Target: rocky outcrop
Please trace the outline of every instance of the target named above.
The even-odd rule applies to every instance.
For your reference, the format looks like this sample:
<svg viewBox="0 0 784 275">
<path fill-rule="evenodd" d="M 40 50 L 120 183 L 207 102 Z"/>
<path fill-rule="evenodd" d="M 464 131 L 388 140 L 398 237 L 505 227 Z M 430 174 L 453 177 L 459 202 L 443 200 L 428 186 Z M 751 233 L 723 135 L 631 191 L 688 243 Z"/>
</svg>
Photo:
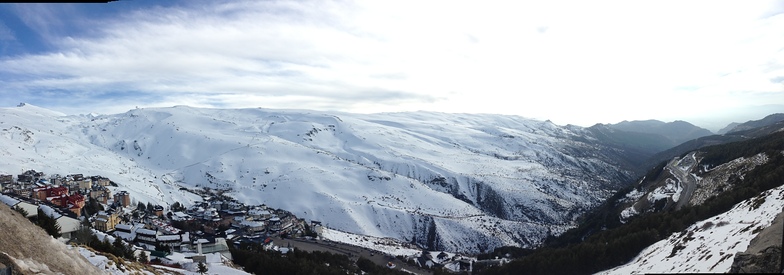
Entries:
<svg viewBox="0 0 784 275">
<path fill-rule="evenodd" d="M 748 249 L 744 252 L 736 254 L 731 268 L 729 273 L 780 273 L 782 269 L 781 265 L 782 247 L 782 234 L 784 234 L 784 212 L 777 216 L 772 225 L 761 231 L 750 243 Z"/>
<path fill-rule="evenodd" d="M 83 275 L 102 274 L 96 267 L 91 264 L 74 249 L 70 249 L 64 244 L 52 238 L 44 230 L 33 224 L 19 213 L 10 209 L 5 203 L 0 203 L 0 263 L 11 269 L 13 274 L 79 274 Z"/>
</svg>

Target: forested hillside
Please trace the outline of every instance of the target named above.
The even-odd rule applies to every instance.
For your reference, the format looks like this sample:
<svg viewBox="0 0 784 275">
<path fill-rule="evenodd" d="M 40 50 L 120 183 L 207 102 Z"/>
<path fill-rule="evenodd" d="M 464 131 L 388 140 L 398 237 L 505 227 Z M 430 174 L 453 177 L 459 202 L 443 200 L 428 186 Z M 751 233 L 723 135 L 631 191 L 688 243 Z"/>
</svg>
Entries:
<svg viewBox="0 0 784 275">
<path fill-rule="evenodd" d="M 729 183 L 731 187 L 698 205 L 684 207 L 678 210 L 642 214 L 624 223 L 619 220 L 622 209 L 618 207 L 623 199 L 638 186 L 643 184 L 644 180 L 633 186 L 620 191 L 582 221 L 580 226 L 567 232 L 559 237 L 549 240 L 545 246 L 528 255 L 500 268 L 486 270 L 484 274 L 519 274 L 523 272 L 527 274 L 588 274 L 611 268 L 628 262 L 643 249 L 675 232 L 679 232 L 698 221 L 706 219 L 728 211 L 733 205 L 752 198 L 767 190 L 780 186 L 784 183 L 784 131 L 756 139 L 703 148 L 697 151 L 701 159 L 700 164 L 708 168 L 743 157 L 750 157 L 762 153 L 768 156 L 768 161 Z M 663 169 L 663 164 L 649 172 L 645 178 L 655 178 Z"/>
</svg>

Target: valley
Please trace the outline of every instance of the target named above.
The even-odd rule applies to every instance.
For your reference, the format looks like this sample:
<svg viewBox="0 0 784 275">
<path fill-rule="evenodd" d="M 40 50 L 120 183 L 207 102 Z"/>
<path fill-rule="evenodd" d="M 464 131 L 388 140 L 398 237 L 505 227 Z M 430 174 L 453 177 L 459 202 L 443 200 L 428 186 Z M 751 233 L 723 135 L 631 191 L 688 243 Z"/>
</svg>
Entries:
<svg viewBox="0 0 784 275">
<path fill-rule="evenodd" d="M 766 161 L 770 155 L 759 154 L 728 159 L 718 151 L 707 154 L 697 151 L 674 155 L 636 182 L 648 158 L 661 153 L 646 146 L 654 140 L 638 140 L 646 133 L 621 130 L 612 125 L 598 125 L 590 129 L 569 125 L 565 126 L 513 116 L 452 114 L 425 112 L 369 114 L 329 113 L 300 110 L 235 109 L 205 109 L 182 106 L 131 110 L 123 114 L 67 116 L 28 104 L 14 108 L 0 108 L 0 136 L 4 141 L 3 173 L 15 174 L 33 167 L 55 174 L 81 173 L 110 176 L 116 184 L 112 192 L 128 192 L 136 203 L 157 203 L 167 209 L 177 202 L 189 208 L 204 198 L 187 190 L 213 190 L 247 205 L 262 205 L 287 211 L 306 221 L 319 221 L 325 228 L 358 236 L 388 238 L 429 251 L 448 251 L 468 255 L 486 253 L 500 247 L 538 248 L 549 238 L 581 230 L 587 215 L 615 200 L 619 207 L 602 229 L 634 223 L 640 217 L 671 211 L 686 211 L 712 200 Z M 741 141 L 765 134 L 754 128 L 757 134 L 740 137 Z M 635 127 L 633 122 L 626 122 L 623 127 Z M 717 139 L 712 136 L 697 139 Z"/>
<path fill-rule="evenodd" d="M 123 114 L 100 116 L 65 116 L 31 105 L 1 110 L 0 125 L 4 129 L 8 158 L 3 160 L 8 173 L 15 174 L 33 167 L 53 173 L 68 174 L 74 171 L 111 176 L 119 185 L 118 191 L 128 191 L 136 200 L 168 206 L 177 201 L 189 205 L 199 200 L 180 188 L 206 188 L 222 190 L 242 203 L 285 209 L 302 218 L 323 221 L 325 226 L 358 234 L 394 238 L 430 249 L 470 253 L 485 252 L 504 245 L 534 247 L 550 234 L 557 234 L 573 226 L 577 217 L 600 202 L 633 177 L 632 165 L 614 158 L 624 150 L 602 143 L 582 128 L 507 116 L 450 114 L 421 112 L 362 115 L 340 113 L 330 114 L 291 110 L 242 109 L 235 110 L 203 109 L 181 106 L 169 108 L 132 110 Z"/>
</svg>

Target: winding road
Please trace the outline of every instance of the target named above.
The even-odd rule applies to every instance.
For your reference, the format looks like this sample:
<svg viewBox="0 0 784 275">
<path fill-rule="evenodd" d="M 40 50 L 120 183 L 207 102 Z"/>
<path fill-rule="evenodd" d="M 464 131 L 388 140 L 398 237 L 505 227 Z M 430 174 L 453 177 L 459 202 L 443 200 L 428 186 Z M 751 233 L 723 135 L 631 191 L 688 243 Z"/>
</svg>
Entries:
<svg viewBox="0 0 784 275">
<path fill-rule="evenodd" d="M 696 188 L 697 184 L 696 178 L 690 173 L 698 161 L 695 159 L 695 153 L 691 153 L 683 159 L 679 159 L 675 158 L 668 163 L 666 167 L 670 172 L 680 183 L 683 189 L 675 206 L 675 210 L 679 210 L 688 204 Z M 680 163 L 684 163 L 684 160 L 686 165 L 677 165 Z"/>
</svg>

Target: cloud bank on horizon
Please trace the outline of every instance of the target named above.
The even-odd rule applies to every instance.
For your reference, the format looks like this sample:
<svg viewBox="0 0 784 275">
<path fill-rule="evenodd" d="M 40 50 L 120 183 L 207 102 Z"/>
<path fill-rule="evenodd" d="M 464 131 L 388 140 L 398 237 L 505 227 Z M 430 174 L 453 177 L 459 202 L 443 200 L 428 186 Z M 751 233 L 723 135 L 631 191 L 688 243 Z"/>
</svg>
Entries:
<svg viewBox="0 0 784 275">
<path fill-rule="evenodd" d="M 186 105 L 202 107 L 235 108 L 253 107 L 328 110 L 363 113 L 424 110 L 447 112 L 511 114 L 587 126 L 599 122 L 641 119 L 686 119 L 716 130 L 724 124 L 741 115 L 784 107 L 784 6 L 780 2 L 678 1 L 635 2 L 623 1 L 393 1 L 139 1 L 117 1 L 109 4 L 21 4 L 0 6 L 0 106 L 26 102 L 68 113 L 120 113 L 136 107 Z"/>
</svg>

